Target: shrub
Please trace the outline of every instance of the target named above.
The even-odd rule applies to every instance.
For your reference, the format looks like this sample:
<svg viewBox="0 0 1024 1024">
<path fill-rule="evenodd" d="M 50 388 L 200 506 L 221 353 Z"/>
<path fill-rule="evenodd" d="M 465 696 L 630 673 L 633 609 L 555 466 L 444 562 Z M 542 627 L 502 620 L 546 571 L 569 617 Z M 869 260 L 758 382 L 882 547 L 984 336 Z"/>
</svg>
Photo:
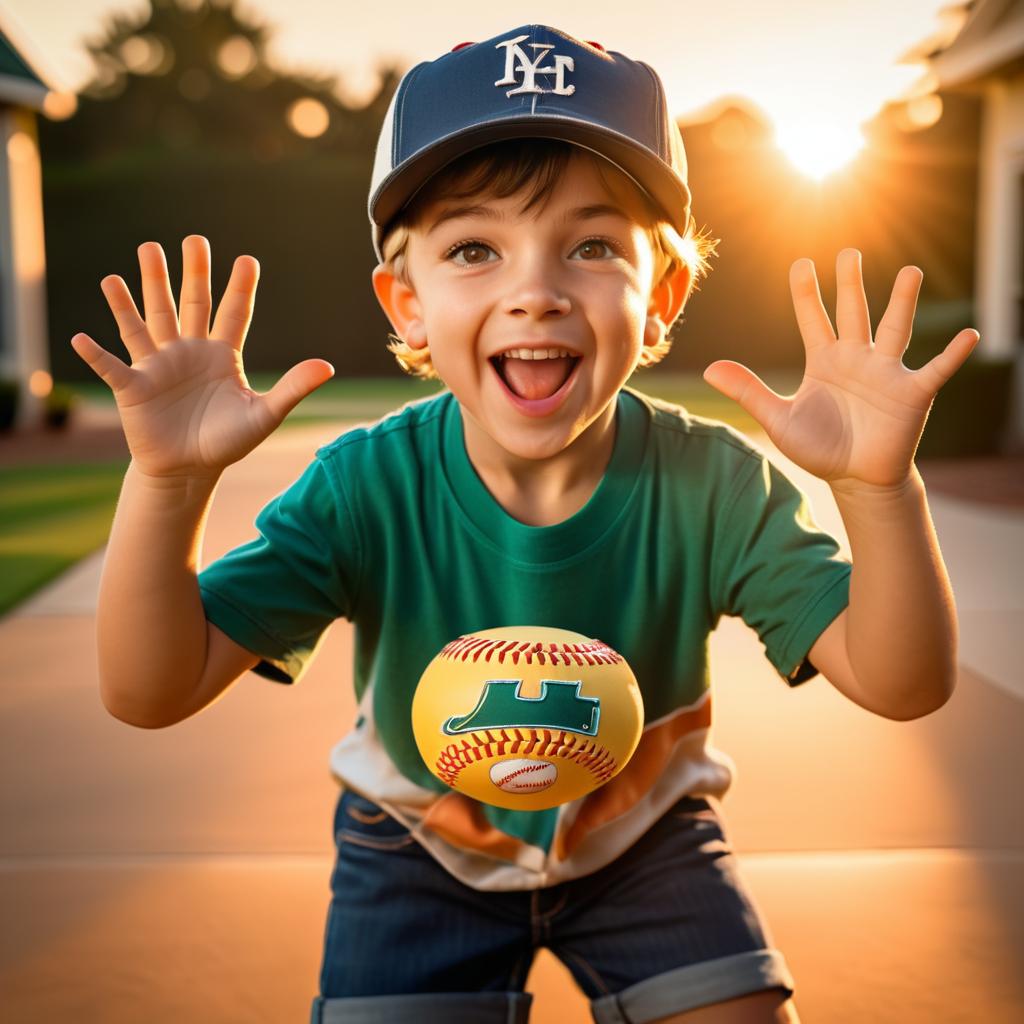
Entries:
<svg viewBox="0 0 1024 1024">
<path fill-rule="evenodd" d="M 1005 360 L 992 360 L 976 349 L 953 377 L 942 387 L 931 410 L 917 453 L 918 457 L 955 457 L 1000 454 L 1008 418 L 1012 391 L 1013 363 Z M 926 363 L 943 349 L 960 330 L 975 323 L 973 304 L 969 298 L 942 302 L 921 302 L 916 316 L 914 331 L 906 362 L 916 368 Z"/>
<path fill-rule="evenodd" d="M 9 431 L 14 425 L 19 403 L 19 385 L 17 381 L 0 379 L 0 432 Z"/>
<path fill-rule="evenodd" d="M 44 400 L 44 421 L 48 428 L 57 430 L 66 428 L 77 399 L 71 388 L 66 385 L 55 384 Z"/>
</svg>

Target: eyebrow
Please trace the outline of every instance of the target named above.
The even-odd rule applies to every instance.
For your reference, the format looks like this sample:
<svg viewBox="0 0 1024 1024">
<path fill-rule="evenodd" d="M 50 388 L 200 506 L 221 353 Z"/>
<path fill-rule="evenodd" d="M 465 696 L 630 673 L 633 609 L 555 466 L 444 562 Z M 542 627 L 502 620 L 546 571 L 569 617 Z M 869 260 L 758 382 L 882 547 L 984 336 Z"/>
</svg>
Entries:
<svg viewBox="0 0 1024 1024">
<path fill-rule="evenodd" d="M 427 232 L 428 236 L 447 221 L 467 217 L 481 217 L 494 221 L 504 220 L 504 216 L 491 207 L 482 205 L 464 205 L 447 207 L 434 220 Z M 565 217 L 565 221 L 592 219 L 603 216 L 613 216 L 629 220 L 628 215 L 619 207 L 608 204 L 593 204 L 588 206 L 578 207 L 568 211 Z"/>
</svg>

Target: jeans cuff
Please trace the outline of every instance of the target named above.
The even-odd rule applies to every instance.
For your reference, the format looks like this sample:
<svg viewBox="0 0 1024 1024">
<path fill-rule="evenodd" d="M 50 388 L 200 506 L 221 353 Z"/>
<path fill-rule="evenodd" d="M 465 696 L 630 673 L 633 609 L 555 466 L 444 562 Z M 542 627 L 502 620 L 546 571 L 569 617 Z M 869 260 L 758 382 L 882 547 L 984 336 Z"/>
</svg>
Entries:
<svg viewBox="0 0 1024 1024">
<path fill-rule="evenodd" d="M 617 993 L 594 1000 L 590 1006 L 596 1024 L 647 1024 L 665 1017 L 770 988 L 780 987 L 793 995 L 794 983 L 781 952 L 771 948 L 721 958 L 672 970 L 635 984 Z"/>
<path fill-rule="evenodd" d="M 393 1024 L 509 1024 L 528 1024 L 532 994 L 519 992 L 485 992 L 481 993 L 441 993 L 335 998 L 315 997 L 312 1006 L 310 1024 L 380 1024 L 381 1020 Z"/>
</svg>

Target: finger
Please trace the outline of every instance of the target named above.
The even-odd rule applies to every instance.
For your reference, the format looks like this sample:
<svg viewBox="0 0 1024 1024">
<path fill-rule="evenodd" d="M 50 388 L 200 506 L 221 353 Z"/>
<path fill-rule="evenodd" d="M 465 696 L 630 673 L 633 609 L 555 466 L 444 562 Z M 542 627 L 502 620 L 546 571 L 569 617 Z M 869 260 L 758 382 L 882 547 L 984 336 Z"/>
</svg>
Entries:
<svg viewBox="0 0 1024 1024">
<path fill-rule="evenodd" d="M 810 259 L 804 258 L 793 263 L 790 269 L 790 286 L 796 318 L 805 347 L 808 351 L 835 342 L 835 335 L 821 299 L 814 263 Z"/>
<path fill-rule="evenodd" d="M 839 341 L 870 347 L 872 337 L 869 310 L 863 285 L 861 252 L 852 248 L 846 248 L 837 255 L 837 291 L 836 323 Z"/>
<path fill-rule="evenodd" d="M 100 282 L 101 290 L 116 321 L 121 339 L 129 353 L 133 363 L 142 359 L 156 351 L 156 346 L 145 323 L 139 314 L 126 283 L 118 275 L 109 275 Z"/>
<path fill-rule="evenodd" d="M 887 308 L 878 326 L 875 336 L 875 348 L 879 353 L 900 358 L 905 352 L 910 340 L 919 292 L 923 278 L 923 272 L 918 267 L 903 267 L 897 276 Z"/>
<path fill-rule="evenodd" d="M 980 339 L 980 333 L 969 327 L 956 335 L 946 348 L 918 371 L 917 375 L 926 388 L 934 395 L 949 380 L 968 358 Z"/>
<path fill-rule="evenodd" d="M 715 361 L 704 372 L 703 377 L 710 385 L 737 403 L 759 423 L 769 436 L 773 436 L 788 408 L 788 401 L 768 387 L 760 378 L 745 366 L 731 361 Z"/>
<path fill-rule="evenodd" d="M 286 372 L 270 391 L 261 397 L 278 423 L 304 398 L 334 375 L 334 367 L 324 360 L 310 359 L 296 365 Z"/>
<path fill-rule="evenodd" d="M 235 261 L 230 279 L 217 311 L 210 337 L 227 342 L 240 351 L 243 346 L 252 317 L 255 293 L 259 277 L 259 262 L 250 256 L 240 256 Z"/>
<path fill-rule="evenodd" d="M 190 235 L 182 241 L 183 269 L 179 308 L 181 336 L 193 338 L 207 338 L 209 331 L 209 323 L 212 305 L 210 275 L 210 249 L 208 240 L 204 236 Z"/>
<path fill-rule="evenodd" d="M 71 340 L 71 347 L 111 389 L 115 393 L 126 386 L 131 381 L 132 371 L 124 362 L 104 349 L 86 334 L 78 333 Z"/>
<path fill-rule="evenodd" d="M 156 242 L 146 242 L 138 250 L 146 324 L 152 337 L 158 346 L 179 336 L 179 325 L 170 286 L 166 260 L 162 247 Z"/>
</svg>

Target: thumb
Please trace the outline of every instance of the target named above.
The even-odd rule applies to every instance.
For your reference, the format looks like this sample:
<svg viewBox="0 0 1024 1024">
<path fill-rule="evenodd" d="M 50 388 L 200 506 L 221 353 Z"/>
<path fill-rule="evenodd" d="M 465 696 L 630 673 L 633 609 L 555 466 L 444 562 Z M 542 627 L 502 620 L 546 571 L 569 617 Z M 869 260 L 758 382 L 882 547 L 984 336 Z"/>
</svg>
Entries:
<svg viewBox="0 0 1024 1024">
<path fill-rule="evenodd" d="M 278 422 L 284 419 L 300 401 L 334 375 L 334 367 L 323 359 L 310 359 L 297 364 L 287 371 L 275 385 L 262 397 L 266 405 Z"/>
<path fill-rule="evenodd" d="M 773 425 L 785 411 L 787 401 L 771 389 L 752 371 L 741 364 L 732 361 L 722 360 L 712 363 L 703 373 L 704 380 L 727 397 L 735 401 L 762 426 L 767 433 L 771 434 Z"/>
</svg>

